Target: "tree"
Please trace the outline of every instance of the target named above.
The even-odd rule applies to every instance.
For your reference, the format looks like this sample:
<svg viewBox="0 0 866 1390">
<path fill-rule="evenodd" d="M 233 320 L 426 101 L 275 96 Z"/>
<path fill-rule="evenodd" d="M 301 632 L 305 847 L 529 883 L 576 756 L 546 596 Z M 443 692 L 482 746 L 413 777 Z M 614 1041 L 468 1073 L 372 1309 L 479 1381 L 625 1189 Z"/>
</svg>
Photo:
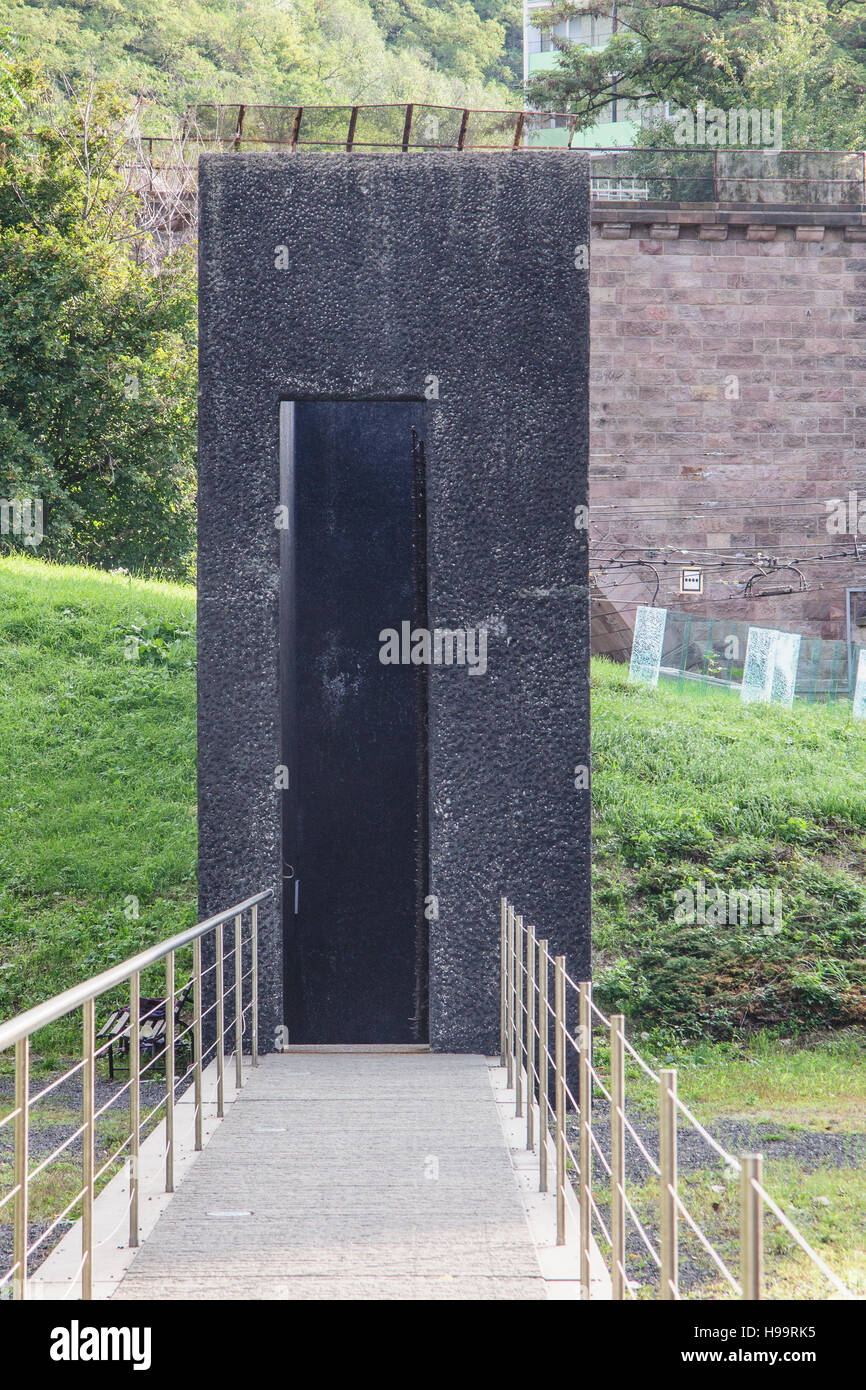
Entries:
<svg viewBox="0 0 866 1390">
<path fill-rule="evenodd" d="M 546 13 L 536 21 L 546 28 L 583 13 L 616 20 L 616 30 L 605 48 L 595 51 L 553 35 L 551 41 L 560 54 L 556 67 L 534 76 L 527 88 L 528 99 L 539 108 L 573 112 L 581 129 L 593 124 L 614 96 L 622 103 L 669 103 L 671 108 L 696 109 L 699 103 L 726 111 L 744 107 L 781 111 L 785 147 L 862 148 L 866 139 L 866 17 L 863 0 L 692 0 L 639 0 L 614 6 L 614 0 L 590 0 L 585 4 L 568 4 Z M 654 138 L 665 135 L 665 127 L 655 126 Z"/>
<path fill-rule="evenodd" d="M 401 102 L 406 101 L 495 106 L 511 100 L 520 75 L 521 0 L 353 0 L 37 0 L 0 0 L 0 21 L 17 30 L 24 54 L 40 57 L 49 73 L 65 75 L 80 87 L 92 69 L 131 97 L 145 96 L 151 104 L 153 132 L 159 133 L 169 112 L 180 114 L 188 104 L 208 102 L 306 104 Z"/>
<path fill-rule="evenodd" d="M 156 266 L 141 254 L 141 234 L 135 224 L 136 196 L 116 157 L 124 139 L 128 112 L 112 91 L 91 85 L 84 97 L 68 103 L 61 126 L 51 117 L 51 86 L 36 67 L 13 59 L 0 74 L 0 497 L 42 499 L 44 539 L 37 552 L 51 558 L 177 574 L 188 572 L 193 548 L 195 469 L 195 281 L 190 250 L 179 251 Z M 26 539 L 7 533 L 1 543 L 21 547 Z"/>
<path fill-rule="evenodd" d="M 461 77 L 478 81 L 489 79 L 513 79 L 515 72 L 507 68 L 503 60 L 507 29 L 519 21 L 519 9 L 513 0 L 482 0 L 472 5 L 466 0 L 449 0 L 433 5 L 421 0 L 372 0 L 373 14 L 391 46 L 428 52 L 437 68 L 456 72 Z"/>
</svg>

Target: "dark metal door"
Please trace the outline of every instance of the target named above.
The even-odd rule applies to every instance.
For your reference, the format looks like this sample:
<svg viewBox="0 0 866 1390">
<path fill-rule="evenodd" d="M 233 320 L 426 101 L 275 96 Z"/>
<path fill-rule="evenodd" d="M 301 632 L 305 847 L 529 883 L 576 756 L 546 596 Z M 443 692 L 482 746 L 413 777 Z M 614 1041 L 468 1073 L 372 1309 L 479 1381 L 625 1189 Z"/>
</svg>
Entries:
<svg viewBox="0 0 866 1390">
<path fill-rule="evenodd" d="M 288 1038 L 293 1043 L 393 1043 L 426 1041 L 426 669 L 380 662 L 380 632 L 408 622 L 426 627 L 421 453 L 413 433 L 421 429 L 423 406 L 409 402 L 294 402 L 281 407 L 284 518 L 281 664 L 284 716 L 284 758 L 289 786 L 283 794 L 284 915 Z"/>
</svg>

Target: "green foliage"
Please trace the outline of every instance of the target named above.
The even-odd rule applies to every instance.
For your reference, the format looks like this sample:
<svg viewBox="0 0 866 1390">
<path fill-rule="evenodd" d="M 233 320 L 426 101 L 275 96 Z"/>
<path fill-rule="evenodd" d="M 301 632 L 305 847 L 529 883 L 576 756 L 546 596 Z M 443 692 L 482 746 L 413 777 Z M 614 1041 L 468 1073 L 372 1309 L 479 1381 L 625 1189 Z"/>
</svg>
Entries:
<svg viewBox="0 0 866 1390">
<path fill-rule="evenodd" d="M 474 6 L 466 0 L 449 0 L 432 6 L 415 0 L 372 0 L 372 12 L 390 44 L 401 49 L 421 49 L 429 53 L 439 70 L 452 71 L 465 79 L 478 80 L 490 76 L 512 79 L 515 74 L 501 62 L 507 26 L 517 26 L 520 7 L 507 0 L 491 0 Z"/>
<path fill-rule="evenodd" d="M 522 76 L 518 0 L 444 0 L 258 0 L 87 0 L 0 0 L 0 22 L 17 33 L 22 50 L 80 86 L 93 70 L 100 79 L 112 81 L 129 96 L 142 96 L 154 104 L 153 129 L 160 130 L 167 112 L 180 112 L 192 102 L 302 103 L 428 101 L 476 105 L 499 105 Z"/>
<path fill-rule="evenodd" d="M 152 665 L 165 665 L 174 659 L 183 660 L 185 653 L 184 639 L 194 636 L 191 631 L 160 619 L 149 622 L 142 619 L 136 623 L 119 625 L 129 629 L 126 635 L 126 646 L 128 658 Z M 191 667 L 193 663 L 187 656 L 187 666 Z"/>
<path fill-rule="evenodd" d="M 791 1033 L 866 1023 L 866 782 L 866 728 L 851 719 L 849 705 L 795 705 L 792 710 L 739 704 L 720 693 L 695 703 L 662 685 L 655 691 L 628 685 L 625 669 L 597 660 L 593 665 L 594 930 L 596 953 L 596 995 L 600 1004 L 670 1035 L 727 1039 L 761 1028 Z M 779 896 L 781 927 L 733 913 L 727 905 L 718 922 L 705 908 L 705 924 L 681 907 L 684 891 L 696 895 L 700 884 L 711 901 L 716 892 L 732 895 L 758 888 Z"/>
<path fill-rule="evenodd" d="M 74 560 L 182 575 L 190 570 L 193 541 L 195 476 L 195 285 L 192 252 L 180 251 L 155 267 L 141 262 L 142 243 L 133 226 L 134 209 L 116 165 L 124 111 L 114 94 L 102 88 L 92 93 L 86 116 L 70 110 L 64 135 L 38 116 L 49 92 L 37 69 L 19 62 L 0 75 L 0 497 L 43 498 L 45 538 L 38 553 L 55 560 Z M 10 533 L 2 537 L 2 548 L 21 548 L 26 542 Z"/>
<path fill-rule="evenodd" d="M 705 847 L 713 842 L 713 833 L 705 824 L 700 814 L 687 807 L 679 807 L 663 816 L 657 823 L 628 832 L 622 838 L 623 855 L 626 861 L 634 865 L 646 864 L 659 858 L 700 856 Z"/>
<path fill-rule="evenodd" d="M 557 66 L 536 75 L 527 88 L 530 101 L 542 108 L 574 111 L 581 127 L 591 126 L 614 95 L 621 102 L 667 103 L 694 111 L 699 103 L 726 111 L 742 108 L 781 109 L 784 145 L 788 148 L 861 149 L 866 138 L 866 21 L 861 0 L 839 5 L 830 0 L 712 0 L 707 4 L 693 4 L 688 0 L 633 0 L 629 5 L 617 4 L 618 29 L 604 49 L 596 51 L 553 36 L 553 45 L 561 52 Z M 545 27 L 586 11 L 584 4 L 566 4 L 537 19 Z M 645 133 L 648 144 L 671 144 L 672 123 L 660 120 Z M 611 19 L 614 0 L 592 0 L 591 12 Z"/>
</svg>

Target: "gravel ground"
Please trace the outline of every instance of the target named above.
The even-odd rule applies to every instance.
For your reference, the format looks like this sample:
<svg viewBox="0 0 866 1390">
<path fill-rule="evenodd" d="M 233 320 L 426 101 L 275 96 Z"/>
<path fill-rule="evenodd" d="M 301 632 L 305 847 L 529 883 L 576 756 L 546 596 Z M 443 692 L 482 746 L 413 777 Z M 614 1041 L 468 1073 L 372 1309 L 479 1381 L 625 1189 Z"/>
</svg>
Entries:
<svg viewBox="0 0 866 1390">
<path fill-rule="evenodd" d="M 735 1158 L 745 1153 L 763 1153 L 765 1160 L 792 1159 L 807 1173 L 823 1167 L 852 1168 L 866 1166 L 866 1133 L 836 1133 L 803 1130 L 775 1122 L 754 1122 L 734 1117 L 718 1120 L 705 1126 L 714 1139 Z M 719 1195 L 725 1198 L 734 1184 L 725 1181 L 725 1164 L 697 1132 L 681 1123 L 678 1127 L 678 1175 L 685 1180 L 691 1174 L 707 1175 L 723 1189 Z M 680 1239 L 680 1285 L 683 1291 L 698 1292 L 702 1284 L 713 1282 L 720 1276 L 707 1255 L 700 1252 L 691 1234 Z M 644 1286 L 658 1283 L 658 1272 L 632 1222 L 627 1216 L 626 1250 L 629 1274 Z M 632 1137 L 627 1133 L 625 1159 L 626 1187 L 643 1186 L 653 1174 Z M 608 1101 L 593 1101 L 593 1127 L 599 1147 L 608 1161 L 610 1157 L 610 1121 Z M 629 1119 L 647 1152 L 659 1163 L 658 1126 L 654 1120 L 640 1119 L 630 1112 Z M 576 1118 L 569 1117 L 567 1124 L 568 1144 L 578 1157 L 579 1130 Z M 603 1188 L 607 1177 L 593 1145 L 593 1166 L 595 1185 Z M 659 1245 L 659 1227 L 651 1216 L 645 1223 L 645 1230 L 657 1250 Z M 609 1230 L 610 1226 L 609 1205 L 599 1202 L 599 1209 Z M 643 1265 L 643 1273 L 635 1273 L 638 1260 Z M 680 1194 L 688 1207 L 687 1193 Z"/>
<path fill-rule="evenodd" d="M 69 1137 L 82 1122 L 82 1086 L 80 1073 L 61 1084 L 31 1110 L 30 1161 L 31 1170 Z M 96 1165 L 98 1169 L 123 1139 L 117 1135 L 117 1126 L 128 1119 L 128 1099 L 125 1095 L 96 1124 Z M 0 1280 L 8 1272 L 13 1262 L 12 1202 L 0 1210 Z M 113 1081 L 98 1076 L 95 1087 L 95 1105 L 97 1112 L 127 1085 L 127 1075 L 121 1074 Z M 70 1228 L 71 1222 L 64 1220 L 57 1225 L 49 1237 L 29 1257 L 29 1270 L 36 1269 Z M 145 1115 L 156 1106 L 165 1090 L 164 1080 L 141 1081 L 141 1113 Z M 0 1168 L 5 1169 L 13 1162 L 14 1126 L 10 1124 L 0 1129 Z M 65 1202 L 58 1202 L 52 1215 L 41 1221 L 31 1221 L 28 1228 L 28 1244 L 32 1245 L 48 1229 Z M 14 1103 L 14 1078 L 0 1076 L 0 1109 Z M 77 1137 L 65 1150 L 57 1162 L 80 1161 L 82 1152 L 81 1137 Z M 31 1094 L 42 1091 L 63 1073 L 55 1073 L 31 1077 Z M 47 1118 L 48 1114 L 60 1110 L 75 1113 L 77 1120 L 59 1116 L 56 1122 Z M 153 1119 L 156 1124 L 161 1117 L 161 1111 Z M 40 1116 L 46 1116 L 47 1123 L 40 1123 Z M 9 1188 L 1 1185 L 0 1196 Z"/>
</svg>

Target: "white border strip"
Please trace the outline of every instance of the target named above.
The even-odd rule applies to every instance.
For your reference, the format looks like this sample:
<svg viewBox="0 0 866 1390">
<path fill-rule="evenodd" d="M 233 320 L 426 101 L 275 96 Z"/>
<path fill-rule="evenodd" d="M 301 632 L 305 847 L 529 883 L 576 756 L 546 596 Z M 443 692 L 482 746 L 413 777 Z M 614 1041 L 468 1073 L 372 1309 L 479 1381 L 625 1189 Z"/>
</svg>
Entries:
<svg viewBox="0 0 866 1390">
<path fill-rule="evenodd" d="M 556 1245 L 555 1144 L 546 1127 L 539 1127 L 539 1108 L 533 1103 L 536 1146 L 541 1134 L 545 1134 L 548 1150 L 549 1192 L 538 1192 L 538 1151 L 526 1149 L 526 1117 L 514 1118 L 515 1092 L 507 1087 L 507 1074 L 496 1059 L 488 1059 L 488 1071 L 506 1143 L 549 1300 L 580 1300 L 580 1204 L 569 1181 L 566 1186 L 566 1244 Z M 612 1300 L 610 1275 L 595 1240 L 591 1237 L 590 1260 L 590 1300 Z M 524 1106 L 527 1093 L 524 1074 Z"/>
</svg>

